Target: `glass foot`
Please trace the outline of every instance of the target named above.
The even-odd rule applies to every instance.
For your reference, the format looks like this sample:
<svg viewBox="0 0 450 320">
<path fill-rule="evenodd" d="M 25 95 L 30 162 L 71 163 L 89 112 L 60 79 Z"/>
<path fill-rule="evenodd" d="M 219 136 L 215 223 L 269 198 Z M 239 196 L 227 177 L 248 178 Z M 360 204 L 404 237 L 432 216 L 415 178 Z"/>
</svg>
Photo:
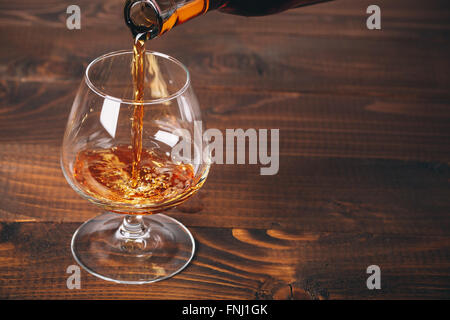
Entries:
<svg viewBox="0 0 450 320">
<path fill-rule="evenodd" d="M 126 215 L 107 212 L 88 221 L 81 225 L 73 235 L 71 246 L 73 255 L 78 264 L 90 273 L 105 280 L 126 284 L 139 284 L 150 283 L 169 278 L 184 269 L 192 259 L 195 249 L 195 243 L 192 235 L 186 227 L 176 220 L 163 214 L 145 215 Z"/>
</svg>

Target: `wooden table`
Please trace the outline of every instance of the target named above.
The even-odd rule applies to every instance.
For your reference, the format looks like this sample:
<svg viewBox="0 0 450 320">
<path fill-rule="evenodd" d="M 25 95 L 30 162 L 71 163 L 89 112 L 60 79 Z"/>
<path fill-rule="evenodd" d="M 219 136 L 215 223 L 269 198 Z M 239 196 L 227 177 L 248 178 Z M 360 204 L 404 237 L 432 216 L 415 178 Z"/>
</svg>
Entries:
<svg viewBox="0 0 450 320">
<path fill-rule="evenodd" d="M 66 9 L 73 1 L 48 0 L 3 2 L 0 7 L 0 258 L 0 298 L 63 299 L 80 298 L 123 299 L 347 299 L 450 298 L 450 105 L 450 16 L 448 0 L 428 1 L 416 0 L 376 1 L 382 11 L 382 30 L 368 30 L 366 9 L 372 0 L 341 0 L 291 11 L 268 17 L 248 18 L 212 13 L 181 26 L 149 44 L 152 49 L 172 55 L 187 64 L 209 128 L 280 128 L 280 170 L 276 176 L 260 176 L 258 165 L 215 165 L 202 191 L 192 199 L 169 214 L 190 227 L 199 247 L 190 266 L 172 279 L 149 285 L 134 286 L 109 283 L 81 271 L 81 290 L 66 288 L 67 267 L 75 263 L 70 251 L 70 237 L 80 224 L 99 213 L 99 209 L 78 196 L 67 183 L 60 170 L 59 152 L 69 110 L 86 66 L 93 58 L 110 51 L 132 48 L 130 36 L 122 21 L 122 1 L 77 1 L 82 13 L 81 30 L 67 30 Z M 381 290 L 368 290 L 366 267 L 375 264 L 381 268 Z"/>
</svg>

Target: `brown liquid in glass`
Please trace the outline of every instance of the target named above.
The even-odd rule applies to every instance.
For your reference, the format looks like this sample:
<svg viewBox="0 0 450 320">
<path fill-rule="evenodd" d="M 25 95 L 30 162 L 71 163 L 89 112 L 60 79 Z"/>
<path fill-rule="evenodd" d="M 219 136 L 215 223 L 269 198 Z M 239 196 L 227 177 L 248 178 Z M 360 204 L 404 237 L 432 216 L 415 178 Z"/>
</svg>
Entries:
<svg viewBox="0 0 450 320">
<path fill-rule="evenodd" d="M 132 106 L 131 144 L 117 146 L 107 149 L 94 149 L 80 151 L 77 155 L 74 167 L 74 177 L 86 193 L 97 200 L 140 205 L 157 204 L 175 200 L 189 192 L 195 187 L 194 170 L 191 164 L 174 163 L 170 156 L 157 150 L 148 150 L 143 147 L 144 102 L 144 96 L 146 61 L 151 64 L 156 64 L 147 66 L 154 71 L 158 69 L 156 59 L 145 59 L 145 40 L 136 40 L 133 49 L 132 76 L 135 102 Z M 154 77 L 153 81 L 163 81 L 158 77 Z M 150 83 L 150 87 L 161 85 Z"/>
</svg>

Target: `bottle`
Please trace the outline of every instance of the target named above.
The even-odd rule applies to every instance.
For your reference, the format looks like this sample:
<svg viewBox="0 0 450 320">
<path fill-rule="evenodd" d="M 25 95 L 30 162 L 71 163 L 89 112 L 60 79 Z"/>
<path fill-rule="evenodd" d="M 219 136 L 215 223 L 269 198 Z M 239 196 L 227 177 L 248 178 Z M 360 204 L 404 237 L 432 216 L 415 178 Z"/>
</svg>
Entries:
<svg viewBox="0 0 450 320">
<path fill-rule="evenodd" d="M 328 1 L 331 0 L 126 0 L 124 10 L 124 15 L 125 21 L 131 30 L 134 37 L 145 37 L 145 39 L 150 39 L 159 36 L 176 26 L 212 10 L 218 10 L 226 13 L 245 16 L 259 16 L 277 13 L 292 8 Z"/>
</svg>

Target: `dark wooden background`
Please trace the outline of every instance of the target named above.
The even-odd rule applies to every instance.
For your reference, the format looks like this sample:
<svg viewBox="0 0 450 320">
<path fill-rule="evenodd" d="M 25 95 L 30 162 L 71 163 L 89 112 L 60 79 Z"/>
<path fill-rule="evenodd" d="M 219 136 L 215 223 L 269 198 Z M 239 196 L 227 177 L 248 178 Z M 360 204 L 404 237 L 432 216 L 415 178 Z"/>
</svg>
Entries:
<svg viewBox="0 0 450 320">
<path fill-rule="evenodd" d="M 70 107 L 86 66 L 94 58 L 109 51 L 132 48 L 130 36 L 122 20 L 122 0 L 76 0 L 82 11 L 81 30 L 68 30 L 65 24 L 67 6 L 74 1 L 49 0 L 1 1 L 0 15 L 0 298 L 15 299 L 72 298 L 205 299 L 348 299 L 450 298 L 450 105 L 450 14 L 447 0 L 428 1 L 418 0 L 375 1 L 382 9 L 382 31 L 370 31 L 366 27 L 368 0 L 342 0 L 290 11 L 269 17 L 247 18 L 211 13 L 177 28 L 149 45 L 152 49 L 172 55 L 186 64 L 192 73 L 193 84 L 210 128 L 280 128 L 280 172 L 274 176 L 259 176 L 259 166 L 215 165 L 200 194 L 170 213 L 189 227 L 197 241 L 198 251 L 189 267 L 171 279 L 154 284 L 137 286 L 111 284 L 82 271 L 81 290 L 68 290 L 66 268 L 74 263 L 69 246 L 72 234 L 82 222 L 98 214 L 99 210 L 76 194 L 64 179 L 59 166 L 59 150 Z M 373 263 L 381 267 L 382 290 L 368 290 L 366 268 Z"/>
</svg>

